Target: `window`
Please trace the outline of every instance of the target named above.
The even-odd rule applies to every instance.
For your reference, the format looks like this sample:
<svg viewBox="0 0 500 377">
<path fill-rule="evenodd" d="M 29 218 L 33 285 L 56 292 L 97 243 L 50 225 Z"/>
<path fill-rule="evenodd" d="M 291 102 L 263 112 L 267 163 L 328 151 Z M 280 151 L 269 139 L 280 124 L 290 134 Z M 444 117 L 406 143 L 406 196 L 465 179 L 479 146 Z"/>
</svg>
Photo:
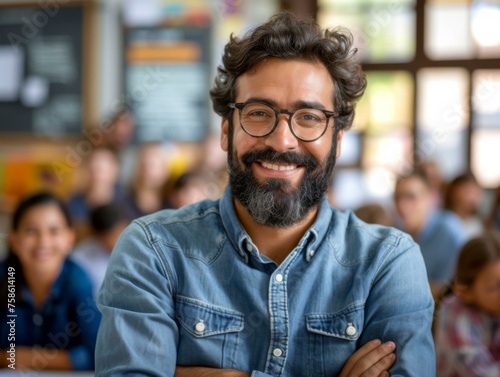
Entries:
<svg viewBox="0 0 500 377">
<path fill-rule="evenodd" d="M 500 1 L 454 0 L 395 0 L 318 0 L 318 21 L 322 27 L 346 26 L 353 32 L 363 66 L 368 78 L 368 87 L 365 95 L 358 105 L 354 127 L 356 145 L 362 147 L 357 159 L 350 155 L 349 164 L 341 165 L 347 169 L 359 168 L 365 182 L 371 178 L 371 185 L 379 185 L 375 191 L 382 195 L 392 196 L 392 188 L 388 191 L 386 186 L 393 183 L 393 177 L 422 160 L 432 159 L 438 163 L 444 179 L 449 180 L 470 168 L 484 187 L 492 188 L 500 185 L 500 171 L 496 166 L 496 161 L 500 160 L 500 10 Z M 346 153 L 347 143 L 342 152 Z"/>
</svg>

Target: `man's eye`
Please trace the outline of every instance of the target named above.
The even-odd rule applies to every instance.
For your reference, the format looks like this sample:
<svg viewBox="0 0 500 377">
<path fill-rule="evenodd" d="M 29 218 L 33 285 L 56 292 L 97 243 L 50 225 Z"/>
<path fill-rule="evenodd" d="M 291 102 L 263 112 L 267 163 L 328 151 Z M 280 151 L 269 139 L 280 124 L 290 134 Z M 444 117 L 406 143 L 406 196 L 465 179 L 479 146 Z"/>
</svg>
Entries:
<svg viewBox="0 0 500 377">
<path fill-rule="evenodd" d="M 300 117 L 304 120 L 307 121 L 319 121 L 319 118 L 314 114 L 304 114 Z"/>
<path fill-rule="evenodd" d="M 259 117 L 268 116 L 268 113 L 262 110 L 255 110 L 250 113 L 247 115 L 252 116 Z"/>
</svg>

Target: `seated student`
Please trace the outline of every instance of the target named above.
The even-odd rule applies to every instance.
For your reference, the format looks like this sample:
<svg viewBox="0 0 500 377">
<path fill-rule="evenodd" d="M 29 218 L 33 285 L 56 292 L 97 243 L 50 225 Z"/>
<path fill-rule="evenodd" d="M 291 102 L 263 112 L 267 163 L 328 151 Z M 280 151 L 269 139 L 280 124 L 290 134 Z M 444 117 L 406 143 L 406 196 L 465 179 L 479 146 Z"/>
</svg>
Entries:
<svg viewBox="0 0 500 377">
<path fill-rule="evenodd" d="M 151 142 L 142 144 L 139 148 L 136 158 L 136 162 L 133 179 L 129 188 L 124 194 L 123 203 L 123 207 L 126 212 L 127 216 L 130 220 L 146 215 L 165 208 L 166 206 L 164 194 L 164 188 L 170 173 L 168 163 L 168 156 L 165 147 L 160 143 Z"/>
<path fill-rule="evenodd" d="M 445 191 L 444 204 L 444 208 L 457 214 L 462 222 L 468 240 L 469 239 L 478 236 L 484 232 L 484 222 L 479 213 L 479 208 L 483 195 L 483 190 L 472 173 L 466 173 L 458 176 L 450 182 Z"/>
<path fill-rule="evenodd" d="M 186 205 L 210 198 L 210 194 L 216 194 L 217 191 L 216 182 L 210 182 L 209 178 L 203 172 L 195 171 L 188 171 L 179 176 L 175 181 L 167 196 L 168 204 L 171 208 L 180 208 Z"/>
<path fill-rule="evenodd" d="M 74 263 L 67 259 L 75 238 L 68 213 L 63 203 L 53 195 L 46 193 L 39 193 L 24 199 L 18 206 L 13 215 L 12 227 L 9 237 L 10 249 L 6 260 L 0 267 L 2 306 L 1 312 L 3 320 L 0 325 L 0 348 L 3 356 L 15 344 L 15 369 L 89 370 L 94 368 L 94 350 L 100 317 L 93 300 L 91 283 L 84 271 Z M 8 336 L 10 329 L 8 314 L 15 314 L 15 340 L 10 341 Z M 4 356 L 0 358 L 0 367 L 7 367 L 12 364 Z M 4 303 L 12 303 L 10 307 Z"/>
<path fill-rule="evenodd" d="M 437 377 L 495 377 L 500 376 L 500 232 L 491 232 L 470 240 L 462 249 L 458 260 L 455 278 L 451 289 L 446 292 L 437 312 L 436 335 Z"/>
<path fill-rule="evenodd" d="M 119 236 L 128 224 L 125 215 L 117 203 L 111 203 L 95 208 L 91 213 L 90 220 L 92 231 L 92 235 L 79 243 L 69 257 L 83 268 L 91 279 L 93 284 L 94 297 L 96 297 L 104 277 L 111 252 Z"/>
<path fill-rule="evenodd" d="M 370 224 L 377 224 L 385 226 L 393 226 L 393 220 L 389 212 L 381 205 L 377 203 L 368 203 L 357 208 L 354 212 L 360 219 Z"/>
<path fill-rule="evenodd" d="M 453 274 L 453 270 L 460 248 L 465 241 L 465 232 L 458 216 L 449 211 L 441 210 L 435 206 L 435 198 L 427 176 L 420 170 L 415 170 L 399 178 L 396 183 L 395 194 L 395 204 L 400 220 L 398 227 L 410 234 L 420 247 L 426 267 L 428 277 L 434 297 L 437 297 L 442 286 L 450 280 Z"/>
<path fill-rule="evenodd" d="M 112 202 L 120 197 L 120 191 L 118 183 L 120 164 L 117 155 L 111 149 L 99 147 L 93 150 L 86 160 L 82 171 L 83 175 L 82 180 L 85 184 L 81 191 L 75 192 L 68 200 L 68 209 L 72 219 L 77 235 L 79 241 L 90 234 L 90 213 L 92 209 L 98 206 Z"/>
</svg>

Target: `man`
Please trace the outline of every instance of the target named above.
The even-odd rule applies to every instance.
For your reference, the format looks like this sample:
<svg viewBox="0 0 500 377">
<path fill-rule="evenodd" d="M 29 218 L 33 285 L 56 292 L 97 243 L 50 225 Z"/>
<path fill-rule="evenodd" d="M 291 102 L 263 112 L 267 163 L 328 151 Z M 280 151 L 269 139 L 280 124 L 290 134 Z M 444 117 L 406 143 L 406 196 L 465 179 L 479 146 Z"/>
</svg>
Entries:
<svg viewBox="0 0 500 377">
<path fill-rule="evenodd" d="M 355 63 L 351 37 L 339 32 L 321 32 L 316 25 L 298 21 L 288 13 L 278 15 L 243 38 L 232 38 L 225 49 L 223 63 L 211 94 L 215 111 L 222 116 L 221 146 L 228 154 L 230 183 L 221 200 L 204 202 L 139 219 L 127 229 L 115 248 L 98 300 L 103 317 L 97 350 L 97 375 L 123 374 L 157 376 L 316 376 L 388 376 L 387 370 L 394 362 L 393 350 L 398 356 L 391 370 L 393 376 L 434 376 L 435 368 L 433 344 L 430 330 L 433 308 L 422 259 L 418 248 L 408 236 L 394 229 L 364 224 L 349 212 L 343 213 L 330 207 L 325 195 L 344 131 L 352 123 L 355 102 L 362 95 L 366 82 L 359 66 Z"/>
<path fill-rule="evenodd" d="M 460 249 L 466 240 L 466 233 L 458 217 L 454 213 L 436 208 L 431 184 L 425 172 L 417 169 L 397 179 L 395 191 L 395 205 L 401 221 L 400 227 L 411 235 L 419 245 L 425 262 L 427 274 L 434 297 L 438 297 L 441 288 L 451 280 Z"/>
</svg>

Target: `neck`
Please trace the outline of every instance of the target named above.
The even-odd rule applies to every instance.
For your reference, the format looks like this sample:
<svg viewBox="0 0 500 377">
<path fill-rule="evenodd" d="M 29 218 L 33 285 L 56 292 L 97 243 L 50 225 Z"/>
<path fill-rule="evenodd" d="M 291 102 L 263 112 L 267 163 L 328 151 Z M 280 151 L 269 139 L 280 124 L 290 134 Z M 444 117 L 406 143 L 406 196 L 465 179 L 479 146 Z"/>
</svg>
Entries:
<svg viewBox="0 0 500 377">
<path fill-rule="evenodd" d="M 104 185 L 94 185 L 89 189 L 85 195 L 88 202 L 94 206 L 96 206 L 110 202 L 114 196 L 114 187 L 108 187 Z"/>
<path fill-rule="evenodd" d="M 27 286 L 28 286 L 33 297 L 35 308 L 41 308 L 49 295 L 52 287 L 60 272 L 60 268 L 56 270 L 47 272 L 48 271 L 43 271 L 43 273 L 36 271 L 24 270 L 23 272 Z"/>
<path fill-rule="evenodd" d="M 241 224 L 261 253 L 275 262 L 279 264 L 283 261 L 298 244 L 305 233 L 311 226 L 314 222 L 318 212 L 318 207 L 309 212 L 305 219 L 291 227 L 287 228 L 276 228 L 263 225 L 256 223 L 248 212 L 239 201 L 234 200 L 235 210 Z"/>
</svg>

